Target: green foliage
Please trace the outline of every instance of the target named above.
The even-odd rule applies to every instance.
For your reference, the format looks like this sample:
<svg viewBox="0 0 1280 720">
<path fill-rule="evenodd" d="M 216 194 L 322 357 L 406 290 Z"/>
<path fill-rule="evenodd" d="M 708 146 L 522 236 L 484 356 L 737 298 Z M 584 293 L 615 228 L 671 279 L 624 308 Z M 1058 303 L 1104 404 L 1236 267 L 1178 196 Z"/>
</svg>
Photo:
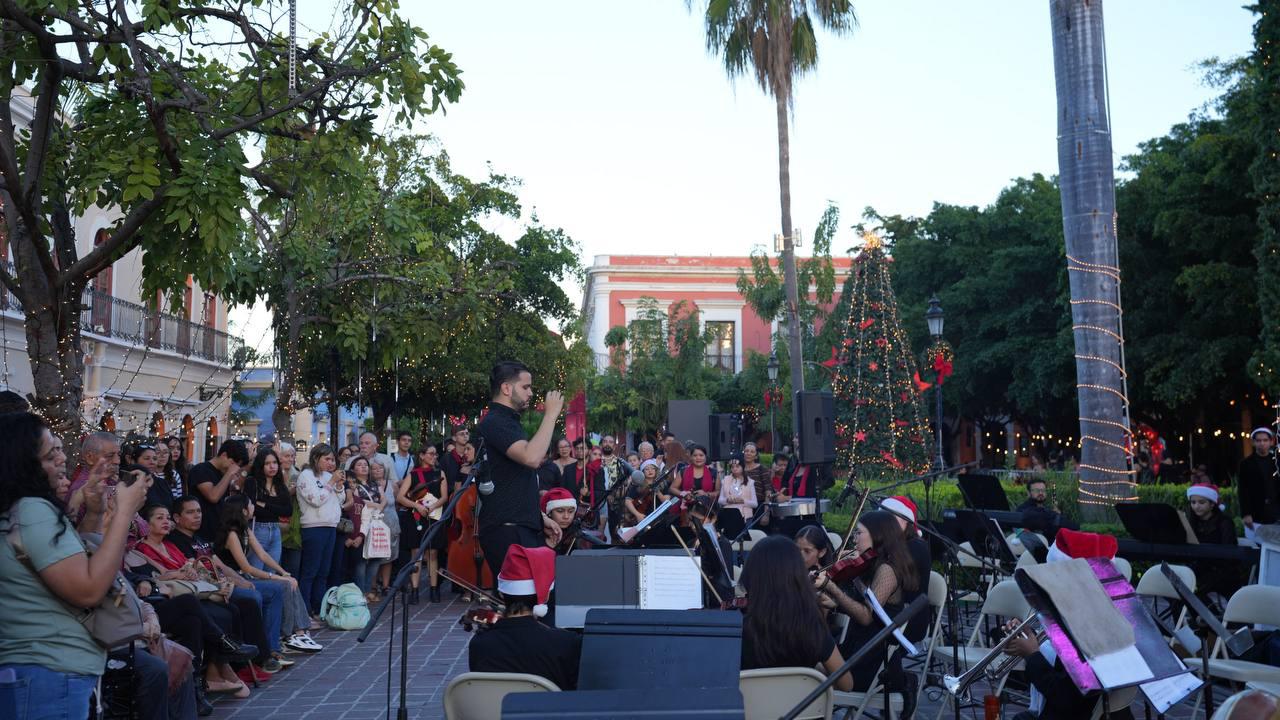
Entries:
<svg viewBox="0 0 1280 720">
<path fill-rule="evenodd" d="M 1255 349 L 1250 364 L 1255 381 L 1274 396 L 1280 395 L 1280 316 L 1274 310 L 1280 306 L 1280 162 L 1280 83 L 1280 15 L 1271 3 L 1260 2 L 1250 8 L 1258 15 L 1254 28 L 1254 51 L 1250 60 L 1254 80 L 1246 101 L 1256 117 L 1251 134 L 1255 144 L 1255 155 L 1250 167 L 1253 195 L 1259 202 L 1257 221 L 1260 233 L 1252 251 L 1257 262 L 1257 300 L 1259 307 L 1267 309 L 1262 315 L 1261 342 Z"/>
<path fill-rule="evenodd" d="M 835 273 L 831 257 L 831 245 L 838 228 L 840 215 L 838 206 L 831 202 L 823 213 L 814 232 L 812 257 L 797 260 L 797 283 L 800 288 L 816 287 L 813 298 L 807 293 L 801 293 L 798 314 L 807 338 L 811 338 L 814 325 L 824 323 L 828 316 L 826 309 L 834 295 Z M 737 286 L 746 303 L 761 318 L 767 321 L 785 321 L 786 298 L 781 265 L 764 252 L 757 250 L 750 255 L 751 269 L 750 277 L 742 268 L 738 273 Z"/>
</svg>

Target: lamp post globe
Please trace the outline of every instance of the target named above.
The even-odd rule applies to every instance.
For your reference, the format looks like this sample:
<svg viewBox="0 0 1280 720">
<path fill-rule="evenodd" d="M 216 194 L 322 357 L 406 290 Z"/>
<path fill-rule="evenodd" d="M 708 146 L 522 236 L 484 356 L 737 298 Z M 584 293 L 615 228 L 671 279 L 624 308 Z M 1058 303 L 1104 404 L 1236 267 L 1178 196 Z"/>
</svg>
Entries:
<svg viewBox="0 0 1280 720">
<path fill-rule="evenodd" d="M 775 350 L 771 354 L 767 366 L 767 373 L 770 384 L 769 392 L 771 397 L 769 405 L 770 415 L 770 439 L 769 448 L 771 453 L 776 451 L 775 416 L 775 404 L 772 397 L 780 369 L 780 364 Z"/>
<path fill-rule="evenodd" d="M 935 294 L 929 300 L 929 305 L 925 315 L 930 334 L 935 339 L 940 339 L 943 333 L 945 315 L 941 307 L 939 298 Z"/>
</svg>

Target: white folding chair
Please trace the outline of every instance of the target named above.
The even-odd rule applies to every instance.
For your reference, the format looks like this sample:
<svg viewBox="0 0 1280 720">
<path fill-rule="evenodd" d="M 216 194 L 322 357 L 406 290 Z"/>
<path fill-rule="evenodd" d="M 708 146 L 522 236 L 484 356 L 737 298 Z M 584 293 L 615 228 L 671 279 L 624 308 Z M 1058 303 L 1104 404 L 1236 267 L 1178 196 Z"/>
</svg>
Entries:
<svg viewBox="0 0 1280 720">
<path fill-rule="evenodd" d="M 1222 622 L 1249 625 L 1257 624 L 1280 627 L 1280 587 L 1257 585 L 1249 585 L 1241 588 L 1229 598 Z M 1213 655 L 1209 662 L 1209 676 L 1224 679 L 1234 683 L 1245 683 L 1253 681 L 1275 683 L 1280 682 L 1280 668 L 1256 662 L 1226 658 L 1223 641 L 1219 638 L 1215 644 Z"/>
<path fill-rule="evenodd" d="M 826 679 L 824 674 L 813 668 L 799 667 L 748 669 L 740 672 L 739 686 L 744 702 L 746 720 L 773 720 L 785 714 Z M 833 692 L 829 687 L 825 694 L 816 699 L 800 713 L 799 718 L 811 720 L 829 718 L 833 711 Z"/>
<path fill-rule="evenodd" d="M 1132 578 L 1132 566 L 1128 560 L 1120 557 L 1114 557 L 1112 560 L 1112 564 L 1120 574 L 1124 577 L 1127 582 L 1131 582 Z"/>
<path fill-rule="evenodd" d="M 950 665 L 953 658 L 958 658 L 961 672 L 970 665 L 986 656 L 989 650 L 982 636 L 983 618 L 991 618 L 998 622 L 1007 619 L 1024 619 L 1030 612 L 1030 606 L 1014 580 L 1004 580 L 991 587 L 980 611 L 980 615 L 966 644 L 956 648 L 940 643 L 935 650 L 936 654 Z M 948 708 L 947 702 L 939 706 L 938 717 Z M 991 690 L 998 695 L 1004 684 L 1003 679 L 998 687 Z"/>
<path fill-rule="evenodd" d="M 444 696 L 445 720 L 489 720 L 500 717 L 503 698 L 508 694 L 560 690 L 554 683 L 540 676 L 530 674 L 512 673 L 467 672 L 456 677 L 448 683 Z"/>
<path fill-rule="evenodd" d="M 838 552 L 844 540 L 842 536 L 837 533 L 828 530 L 826 533 L 832 545 Z"/>
<path fill-rule="evenodd" d="M 742 541 L 740 544 L 742 552 L 751 550 L 755 543 L 763 539 L 768 536 L 764 531 L 756 528 L 752 528 L 748 530 L 748 539 Z"/>
<path fill-rule="evenodd" d="M 1139 579 L 1135 592 L 1140 596 L 1154 599 L 1163 599 L 1168 601 L 1181 603 L 1180 597 L 1158 566 L 1154 566 L 1145 572 Z M 1173 571 L 1186 586 L 1194 592 L 1196 585 L 1196 578 L 1193 570 L 1189 567 L 1181 565 L 1169 565 Z M 1186 622 L 1188 610 L 1184 605 L 1174 623 L 1174 629 L 1180 629 Z"/>
</svg>

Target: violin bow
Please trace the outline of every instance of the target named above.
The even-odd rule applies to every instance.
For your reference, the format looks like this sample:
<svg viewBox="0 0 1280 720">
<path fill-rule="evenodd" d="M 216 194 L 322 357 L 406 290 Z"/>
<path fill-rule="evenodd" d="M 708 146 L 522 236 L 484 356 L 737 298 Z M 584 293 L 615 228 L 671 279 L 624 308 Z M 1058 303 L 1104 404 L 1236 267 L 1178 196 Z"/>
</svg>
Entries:
<svg viewBox="0 0 1280 720">
<path fill-rule="evenodd" d="M 678 529 L 674 526 L 669 526 L 678 541 L 690 559 L 694 564 L 706 585 L 722 607 L 724 606 L 724 601 L 714 586 L 710 579 L 703 570 L 699 561 L 694 556 L 691 550 L 680 535 Z"/>
</svg>

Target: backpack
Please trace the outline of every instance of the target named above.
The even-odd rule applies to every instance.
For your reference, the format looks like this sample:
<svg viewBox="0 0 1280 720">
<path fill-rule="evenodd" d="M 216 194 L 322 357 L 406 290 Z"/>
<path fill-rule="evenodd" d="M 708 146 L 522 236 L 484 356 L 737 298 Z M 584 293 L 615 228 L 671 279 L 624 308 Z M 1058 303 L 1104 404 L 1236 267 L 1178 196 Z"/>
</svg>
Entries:
<svg viewBox="0 0 1280 720">
<path fill-rule="evenodd" d="M 353 583 L 347 583 L 342 585 L 329 588 L 322 599 L 320 616 L 333 630 L 354 630 L 363 628 L 371 619 L 364 593 Z"/>
</svg>

